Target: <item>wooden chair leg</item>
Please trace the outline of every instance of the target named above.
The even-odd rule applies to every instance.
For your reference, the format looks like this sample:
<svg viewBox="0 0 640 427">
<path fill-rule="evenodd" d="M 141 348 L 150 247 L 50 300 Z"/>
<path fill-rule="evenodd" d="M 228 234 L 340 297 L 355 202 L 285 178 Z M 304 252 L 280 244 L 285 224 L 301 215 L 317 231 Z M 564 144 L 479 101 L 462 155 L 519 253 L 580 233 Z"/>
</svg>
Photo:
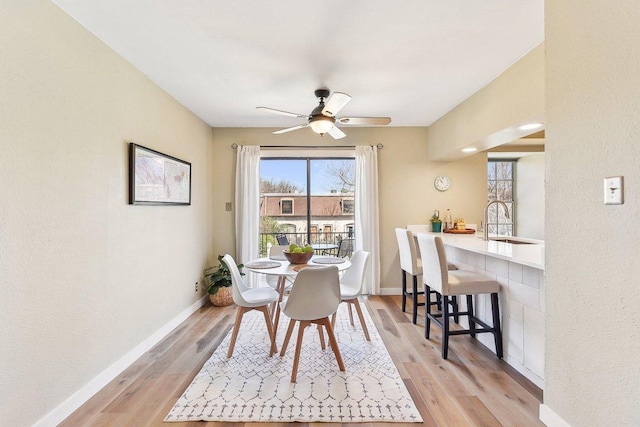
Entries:
<svg viewBox="0 0 640 427">
<path fill-rule="evenodd" d="M 402 312 L 406 312 L 406 301 L 407 297 L 406 278 L 406 272 L 403 270 L 401 271 L 402 275 Z"/>
<path fill-rule="evenodd" d="M 334 334 L 333 328 L 332 328 L 328 317 L 324 318 L 317 321 L 323 324 L 327 330 L 327 334 L 329 339 L 330 344 L 336 358 L 340 371 L 345 371 L 345 367 L 338 347 L 337 341 Z"/>
<path fill-rule="evenodd" d="M 292 366 L 291 382 L 295 384 L 297 377 L 297 373 L 302 342 L 303 340 L 303 336 L 305 328 L 312 322 L 309 321 L 299 321 L 299 327 L 297 340 L 295 353 L 293 367 Z"/>
<path fill-rule="evenodd" d="M 425 334 L 424 334 L 426 339 L 429 339 L 430 335 L 430 330 L 431 320 L 429 316 L 431 315 L 431 304 L 425 304 Z M 425 295 L 430 295 L 431 291 L 429 287 L 425 285 Z M 439 302 L 439 298 L 437 295 L 437 299 Z"/>
<path fill-rule="evenodd" d="M 365 323 L 364 317 L 360 306 L 359 301 L 357 298 L 353 298 L 355 299 L 348 301 L 349 305 L 353 304 L 362 327 L 365 337 L 367 341 L 371 341 L 366 324 Z"/>
<path fill-rule="evenodd" d="M 348 312 L 351 326 L 355 326 L 352 312 L 351 304 L 347 304 L 348 308 Z M 333 324 L 332 325 L 335 329 L 335 325 Z"/>
<path fill-rule="evenodd" d="M 333 313 L 331 321 L 332 327 L 335 328 L 336 319 L 337 315 L 337 312 Z"/>
<path fill-rule="evenodd" d="M 233 353 L 240 326 L 242 319 L 245 312 L 250 310 L 245 307 L 238 306 L 236 312 L 236 317 L 235 321 L 228 351 L 227 358 L 231 358 Z"/>
<path fill-rule="evenodd" d="M 282 302 L 284 293 L 286 286 L 286 276 L 280 276 L 278 282 L 278 286 L 279 298 L 276 303 L 275 312 L 271 314 L 273 314 L 274 318 L 273 322 L 274 330 L 274 336 L 276 336 L 279 323 L 280 311 L 280 303 Z"/>
<path fill-rule="evenodd" d="M 413 304 L 412 323 L 417 325 L 417 321 L 418 301 L 417 276 L 412 276 L 413 286 L 413 296 L 412 300 Z"/>
<path fill-rule="evenodd" d="M 271 341 L 270 352 L 269 357 L 278 352 L 277 351 L 275 340 L 275 336 L 274 331 L 269 312 L 268 306 L 262 306 L 255 309 L 263 312 L 269 335 Z"/>
<path fill-rule="evenodd" d="M 317 325 L 317 330 L 318 330 L 321 348 L 323 350 L 327 349 L 326 348 L 325 343 L 323 330 L 321 325 Z"/>
<path fill-rule="evenodd" d="M 283 344 L 281 349 L 280 356 L 283 357 L 285 353 L 293 330 L 295 325 L 296 320 L 292 319 L 290 319 L 289 325 L 287 330 Z"/>
<path fill-rule="evenodd" d="M 474 318 L 473 297 L 472 295 L 467 295 L 466 297 L 467 303 L 468 319 L 470 335 L 473 338 L 477 337 L 476 336 L 476 331 Z"/>
<path fill-rule="evenodd" d="M 497 356 L 501 359 L 503 358 L 503 345 L 501 329 L 500 322 L 498 293 L 491 293 L 491 304 L 492 308 L 494 337 Z"/>
<path fill-rule="evenodd" d="M 455 295 L 451 297 L 452 306 L 454 321 L 457 325 L 459 322 L 459 316 L 458 311 L 459 313 L 459 309 L 457 297 Z"/>
<path fill-rule="evenodd" d="M 450 315 L 449 312 L 449 297 L 445 295 L 442 295 L 442 321 L 443 325 L 442 332 L 442 355 L 443 359 L 447 359 L 448 355 L 449 328 Z"/>
</svg>

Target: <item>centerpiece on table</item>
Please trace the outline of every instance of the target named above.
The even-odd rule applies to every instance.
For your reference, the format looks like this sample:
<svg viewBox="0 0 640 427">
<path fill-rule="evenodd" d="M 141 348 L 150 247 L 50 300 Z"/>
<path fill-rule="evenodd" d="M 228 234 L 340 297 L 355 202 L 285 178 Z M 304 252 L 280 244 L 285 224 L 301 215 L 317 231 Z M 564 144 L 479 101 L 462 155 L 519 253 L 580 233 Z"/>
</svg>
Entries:
<svg viewBox="0 0 640 427">
<path fill-rule="evenodd" d="M 307 245 L 303 247 L 298 246 L 295 244 L 291 244 L 288 250 L 284 250 L 283 253 L 287 260 L 292 264 L 306 264 L 310 260 L 314 253 L 312 246 Z"/>
</svg>

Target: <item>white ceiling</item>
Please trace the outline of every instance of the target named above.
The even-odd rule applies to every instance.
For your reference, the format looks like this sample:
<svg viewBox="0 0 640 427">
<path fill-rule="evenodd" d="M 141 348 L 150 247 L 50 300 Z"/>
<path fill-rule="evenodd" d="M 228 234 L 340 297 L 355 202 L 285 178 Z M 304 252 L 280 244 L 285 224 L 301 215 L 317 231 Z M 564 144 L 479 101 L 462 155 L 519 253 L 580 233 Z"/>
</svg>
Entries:
<svg viewBox="0 0 640 427">
<path fill-rule="evenodd" d="M 259 105 L 308 115 L 317 104 L 313 91 L 321 86 L 350 94 L 353 98 L 338 116 L 391 116 L 393 126 L 427 126 L 494 79 L 544 39 L 544 0 L 326 0 L 321 2 L 298 0 L 52 0 L 59 6 L 199 117 L 213 127 L 289 127 L 305 121 L 300 119 L 272 114 L 254 109 Z"/>
</svg>

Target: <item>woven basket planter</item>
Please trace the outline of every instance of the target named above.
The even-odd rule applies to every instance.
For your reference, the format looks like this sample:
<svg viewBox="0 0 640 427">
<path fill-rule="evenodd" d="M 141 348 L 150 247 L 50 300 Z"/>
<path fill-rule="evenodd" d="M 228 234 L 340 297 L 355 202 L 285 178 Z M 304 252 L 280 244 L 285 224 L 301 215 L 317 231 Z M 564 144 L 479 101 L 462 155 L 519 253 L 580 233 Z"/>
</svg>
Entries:
<svg viewBox="0 0 640 427">
<path fill-rule="evenodd" d="M 233 300 L 232 287 L 220 287 L 217 293 L 213 295 L 209 294 L 209 298 L 211 302 L 214 306 L 227 306 L 233 304 Z"/>
</svg>

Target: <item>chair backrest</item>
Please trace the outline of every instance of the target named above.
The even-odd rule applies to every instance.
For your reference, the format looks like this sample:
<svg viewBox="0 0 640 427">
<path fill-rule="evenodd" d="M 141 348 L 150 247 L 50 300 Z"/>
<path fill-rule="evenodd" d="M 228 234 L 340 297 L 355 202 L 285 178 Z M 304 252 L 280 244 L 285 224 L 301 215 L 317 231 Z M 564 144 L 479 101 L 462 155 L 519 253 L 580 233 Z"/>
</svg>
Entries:
<svg viewBox="0 0 640 427">
<path fill-rule="evenodd" d="M 221 259 L 227 266 L 231 273 L 232 279 L 232 290 L 234 303 L 240 306 L 248 306 L 246 300 L 242 297 L 242 293 L 247 291 L 249 289 L 244 282 L 240 273 L 238 269 L 235 261 L 231 255 L 227 254 Z"/>
<path fill-rule="evenodd" d="M 406 229 L 400 228 L 396 228 L 395 231 L 399 249 L 399 256 L 401 269 L 413 275 L 419 275 L 422 273 L 420 268 L 418 266 L 418 252 L 414 236 L 412 232 Z"/>
<path fill-rule="evenodd" d="M 305 268 L 300 271 L 296 277 L 290 294 L 284 306 L 283 310 L 284 314 L 293 319 L 298 320 L 312 320 L 324 318 L 334 313 L 337 309 L 341 301 L 341 297 L 339 279 L 338 269 L 335 265 L 317 268 Z"/>
<path fill-rule="evenodd" d="M 278 240 L 278 245 L 286 245 L 288 246 L 290 244 L 287 236 L 283 234 L 279 234 L 276 236 L 277 242 Z"/>
<path fill-rule="evenodd" d="M 337 254 L 337 257 L 341 257 L 350 256 L 353 252 L 353 245 L 354 239 L 352 238 L 345 238 L 340 241 Z"/>
<path fill-rule="evenodd" d="M 420 224 L 418 225 L 407 225 L 406 228 L 414 234 L 421 233 L 427 233 L 431 231 L 431 226 L 426 224 Z"/>
<path fill-rule="evenodd" d="M 268 256 L 270 257 L 272 256 L 283 255 L 284 257 L 283 252 L 284 250 L 289 248 L 289 246 L 287 245 L 274 245 L 269 248 L 269 251 Z"/>
<path fill-rule="evenodd" d="M 352 265 L 343 274 L 340 280 L 341 285 L 351 292 L 349 293 L 357 293 L 356 295 L 360 293 L 364 280 L 366 267 L 368 263 L 370 256 L 369 252 L 361 251 L 363 250 L 356 250 L 353 254 L 350 260 Z"/>
<path fill-rule="evenodd" d="M 437 291 L 443 295 L 449 295 L 448 276 L 448 264 L 445 249 L 441 237 L 427 234 L 419 234 L 417 238 L 419 247 L 422 254 L 423 272 L 423 282 L 433 290 Z"/>
</svg>

